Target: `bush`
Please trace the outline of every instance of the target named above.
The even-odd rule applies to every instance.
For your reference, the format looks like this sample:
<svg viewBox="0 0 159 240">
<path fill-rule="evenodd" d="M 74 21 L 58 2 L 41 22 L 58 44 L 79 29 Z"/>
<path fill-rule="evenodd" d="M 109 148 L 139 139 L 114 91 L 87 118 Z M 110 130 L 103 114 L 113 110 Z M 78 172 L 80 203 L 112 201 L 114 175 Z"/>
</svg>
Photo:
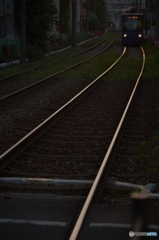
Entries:
<svg viewBox="0 0 159 240">
<path fill-rule="evenodd" d="M 3 44 L 2 47 L 2 51 L 1 55 L 0 62 L 8 62 L 13 61 L 17 59 L 19 59 L 19 53 L 16 47 L 17 46 L 13 44 L 8 46 L 9 45 Z"/>
<path fill-rule="evenodd" d="M 54 36 L 52 36 L 50 37 L 51 51 L 55 51 L 66 47 L 67 46 L 68 46 L 69 41 L 64 40 L 60 35 L 58 37 Z"/>
<path fill-rule="evenodd" d="M 27 49 L 27 57 L 29 60 L 30 61 L 34 61 L 38 60 L 43 57 L 43 51 L 37 46 L 39 45 L 36 45 L 32 46 L 34 45 L 29 45 Z"/>
</svg>

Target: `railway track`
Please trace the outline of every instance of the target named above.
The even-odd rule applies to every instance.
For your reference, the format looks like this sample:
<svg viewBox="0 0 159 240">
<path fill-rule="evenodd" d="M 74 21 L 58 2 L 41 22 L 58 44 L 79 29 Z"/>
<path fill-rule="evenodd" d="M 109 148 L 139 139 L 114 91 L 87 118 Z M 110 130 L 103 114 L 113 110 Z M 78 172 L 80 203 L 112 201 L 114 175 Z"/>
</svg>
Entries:
<svg viewBox="0 0 159 240">
<path fill-rule="evenodd" d="M 22 71 L 19 72 L 19 70 L 16 74 L 12 74 L 8 76 L 3 77 L 0 78 L 0 81 L 1 83 L 9 81 L 21 75 L 31 72 L 39 69 L 43 69 L 44 67 L 58 63 L 62 61 L 69 60 L 67 59 L 72 58 L 88 51 L 90 51 L 96 48 L 101 45 L 105 40 L 106 42 L 106 39 L 105 39 L 98 41 L 98 42 L 90 47 L 87 48 L 83 50 L 77 51 L 77 52 L 62 58 L 55 60 L 45 64 L 43 64 L 39 66 L 33 67 L 28 70 Z M 3 76 L 3 74 L 1 75 Z"/>
<path fill-rule="evenodd" d="M 44 121 L 27 135 L 23 138 L 25 139 L 19 141 L 18 146 L 19 146 L 24 143 L 29 141 L 34 142 L 38 135 L 41 135 L 48 127 L 49 126 L 68 110 L 66 109 L 70 109 L 70 107 L 80 100 L 81 97 L 86 94 L 86 92 L 90 90 L 96 84 L 97 84 L 100 79 L 116 64 L 125 53 L 125 48 L 123 52 L 121 55 L 115 62 L 115 63 L 104 72 L 91 83 L 85 88 L 70 100 L 48 118 Z M 1 159 L 5 159 L 8 155 L 8 154 L 13 157 L 13 153 L 11 149 L 16 149 L 15 150 L 15 152 L 17 152 L 16 148 L 17 144 L 15 144 L 15 146 L 5 153 L 1 155 Z M 100 106 L 100 101 L 98 101 L 98 96 L 96 101 L 96 97 L 95 96 L 95 100 Z M 87 110 L 90 106 L 91 103 L 92 106 L 92 101 L 86 108 Z M 83 113 L 81 118 L 82 122 L 82 126 L 83 124 Z M 105 91 L 104 90 L 103 95 L 105 95 Z M 76 119 L 77 118 L 78 120 L 78 116 L 74 118 Z M 66 129 L 66 131 L 69 131 L 67 128 Z M 34 138 L 33 136 L 35 135 L 36 137 Z M 83 129 L 87 128 L 87 124 L 86 127 Z M 57 126 L 54 127 L 57 129 Z M 102 89 L 98 90 L 101 91 L 101 90 Z M 63 139 L 63 134 L 62 137 Z M 103 86 L 102 87 L 103 89 Z M 83 106 L 82 107 L 83 109 Z M 78 134 L 78 131 L 77 132 Z M 91 136 L 92 138 L 92 135 Z M 25 147 L 26 149 L 26 146 Z M 11 153 L 10 151 L 11 150 Z M 1 162 L 2 164 L 2 161 Z"/>
<path fill-rule="evenodd" d="M 88 48 L 72 55 L 44 65 L 33 69 L 28 71 L 28 70 L 23 72 L 6 77 L 0 80 L 1 91 L 0 96 L 1 96 L 0 100 L 0 104 L 2 104 L 12 99 L 17 97 L 19 95 L 27 92 L 28 91 L 32 91 L 33 88 L 36 88 L 43 85 L 44 84 L 46 84 L 58 75 L 64 72 L 68 71 L 81 65 L 93 58 L 106 51 L 113 43 L 115 39 L 115 38 L 112 40 L 107 44 L 106 45 L 105 40 L 103 40 Z M 27 74 L 34 71 L 39 69 L 43 72 L 45 72 L 45 70 L 43 69 L 51 65 L 53 66 L 52 73 L 54 70 L 54 73 L 50 74 L 48 76 L 41 79 L 34 79 L 36 78 L 30 79 L 29 77 L 25 77 L 25 74 Z M 68 59 L 70 59 L 71 57 L 73 61 L 71 65 L 69 63 L 68 67 L 63 67 L 63 65 L 59 67 L 57 71 L 55 67 L 59 62 L 63 62 L 66 65 Z M 89 52 L 89 56 L 85 56 L 85 52 Z M 83 56 L 80 61 L 79 62 L 79 58 L 82 54 Z M 77 60 L 73 58 L 77 56 Z M 82 59 L 83 57 L 84 59 L 83 61 Z"/>
<path fill-rule="evenodd" d="M 53 114 L 26 136 L 1 155 L 1 176 L 5 189 L 11 189 L 14 184 L 18 184 L 19 178 L 14 177 L 26 177 L 22 188 L 24 192 L 24 185 L 30 190 L 30 184 L 35 186 L 34 192 L 38 185 L 42 184 L 45 190 L 51 193 L 55 191 L 57 182 L 52 180 L 59 177 L 64 179 L 62 185 L 65 196 L 69 191 L 68 186 L 75 184 L 75 191 L 77 191 L 77 183 L 83 187 L 78 192 L 83 193 L 86 200 L 84 204 L 82 199 L 83 208 L 75 225 L 75 218 L 72 222 L 65 233 L 65 239 L 77 239 L 78 235 L 91 204 L 95 198 L 100 199 L 101 195 L 111 168 L 114 158 L 114 154 L 117 150 L 122 137 L 125 126 L 128 120 L 136 93 L 144 67 L 145 56 L 143 52 L 143 61 L 140 73 L 132 93 L 134 82 L 129 83 L 119 82 L 113 84 L 106 80 L 104 76 L 109 71 L 107 70 L 97 78 L 75 97 Z M 118 61 L 125 55 L 125 48 Z M 2 176 L 10 180 L 9 185 Z M 79 99 L 80 93 L 85 96 Z M 91 90 L 85 95 L 90 86 Z M 80 182 L 81 179 L 87 179 L 83 182 Z M 105 173 L 104 180 L 101 176 Z M 41 194 L 44 191 L 40 188 Z M 102 185 L 101 189 L 97 188 Z M 73 100 L 77 100 L 76 104 Z M 93 83 L 95 85 L 92 89 Z M 27 178 L 32 177 L 32 179 Z"/>
<path fill-rule="evenodd" d="M 50 115 L 81 90 L 92 81 L 82 78 L 82 79 L 78 77 L 65 79 L 59 76 L 53 77 L 53 81 L 49 80 L 49 84 L 46 78 L 42 82 L 42 86 L 39 84 L 28 87 L 21 91 L 15 92 L 12 94 L 3 98 L 2 97 L 1 108 L 0 130 L 1 132 L 1 152 L 5 150 L 7 146 L 11 145 L 28 132 Z M 11 137 L 9 131 L 6 132 L 5 129 L 9 129 L 8 128 L 15 132 L 15 137 L 17 134 L 17 138 Z M 10 110 L 11 108 L 13 113 L 12 115 L 12 119 L 10 119 Z M 19 130 L 19 125 L 26 126 Z M 107 64 L 109 67 L 109 60 Z M 29 124 L 31 126 L 28 128 Z M 10 100 L 13 99 L 13 101 Z M 21 99 L 21 101 L 18 100 Z"/>
<path fill-rule="evenodd" d="M 70 240 L 77 239 L 78 236 L 85 218 L 93 200 L 98 198 L 98 202 L 101 197 L 101 192 L 103 192 L 106 182 L 106 180 L 110 171 L 112 164 L 114 160 L 116 150 L 118 147 L 121 140 L 124 129 L 131 110 L 131 107 L 133 103 L 138 87 L 144 68 L 145 62 L 145 55 L 143 49 L 141 49 L 143 53 L 143 61 L 142 65 L 141 70 L 138 77 L 132 92 L 128 101 L 125 109 L 114 134 L 105 156 L 96 176 L 89 193 L 84 204 L 76 223 L 70 236 Z"/>
</svg>

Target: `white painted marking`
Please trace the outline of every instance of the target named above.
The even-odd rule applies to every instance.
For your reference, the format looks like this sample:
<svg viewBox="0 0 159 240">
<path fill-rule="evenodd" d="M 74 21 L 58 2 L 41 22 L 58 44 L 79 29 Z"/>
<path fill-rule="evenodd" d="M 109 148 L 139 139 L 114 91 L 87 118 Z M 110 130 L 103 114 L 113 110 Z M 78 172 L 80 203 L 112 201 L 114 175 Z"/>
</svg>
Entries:
<svg viewBox="0 0 159 240">
<path fill-rule="evenodd" d="M 104 227 L 119 228 L 132 228 L 132 225 L 130 224 L 125 224 L 111 223 L 90 223 L 90 227 Z M 159 225 L 148 225 L 149 230 L 150 229 L 159 230 Z"/>
<path fill-rule="evenodd" d="M 111 223 L 90 223 L 90 227 L 107 227 L 122 228 L 130 228 L 133 226 L 130 224 L 125 224 Z"/>
<path fill-rule="evenodd" d="M 151 229 L 158 230 L 159 230 L 159 225 L 149 225 L 148 227 Z"/>
<path fill-rule="evenodd" d="M 5 223 L 20 224 L 29 224 L 33 225 L 48 226 L 54 226 L 65 227 L 67 224 L 65 222 L 47 221 L 31 220 L 27 220 L 15 219 L 0 219 L 0 223 Z"/>
</svg>

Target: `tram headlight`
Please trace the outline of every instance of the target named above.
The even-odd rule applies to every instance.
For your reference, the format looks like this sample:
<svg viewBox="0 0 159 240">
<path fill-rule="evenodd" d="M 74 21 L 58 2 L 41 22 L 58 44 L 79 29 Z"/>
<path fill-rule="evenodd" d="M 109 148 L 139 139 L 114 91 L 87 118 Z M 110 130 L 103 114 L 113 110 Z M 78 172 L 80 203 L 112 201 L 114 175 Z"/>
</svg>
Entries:
<svg viewBox="0 0 159 240">
<path fill-rule="evenodd" d="M 142 36 L 142 34 L 139 34 L 138 37 L 141 38 Z"/>
<path fill-rule="evenodd" d="M 127 34 L 124 34 L 123 37 L 127 37 Z"/>
</svg>

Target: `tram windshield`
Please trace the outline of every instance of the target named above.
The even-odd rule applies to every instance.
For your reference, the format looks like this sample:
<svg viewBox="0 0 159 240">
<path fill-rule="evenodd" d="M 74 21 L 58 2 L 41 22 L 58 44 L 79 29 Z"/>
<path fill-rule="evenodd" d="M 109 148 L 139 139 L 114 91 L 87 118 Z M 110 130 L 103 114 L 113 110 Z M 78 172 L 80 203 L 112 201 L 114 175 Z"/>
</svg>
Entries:
<svg viewBox="0 0 159 240">
<path fill-rule="evenodd" d="M 124 30 L 142 30 L 142 19 L 137 16 L 124 16 L 123 21 L 123 26 Z"/>
</svg>

